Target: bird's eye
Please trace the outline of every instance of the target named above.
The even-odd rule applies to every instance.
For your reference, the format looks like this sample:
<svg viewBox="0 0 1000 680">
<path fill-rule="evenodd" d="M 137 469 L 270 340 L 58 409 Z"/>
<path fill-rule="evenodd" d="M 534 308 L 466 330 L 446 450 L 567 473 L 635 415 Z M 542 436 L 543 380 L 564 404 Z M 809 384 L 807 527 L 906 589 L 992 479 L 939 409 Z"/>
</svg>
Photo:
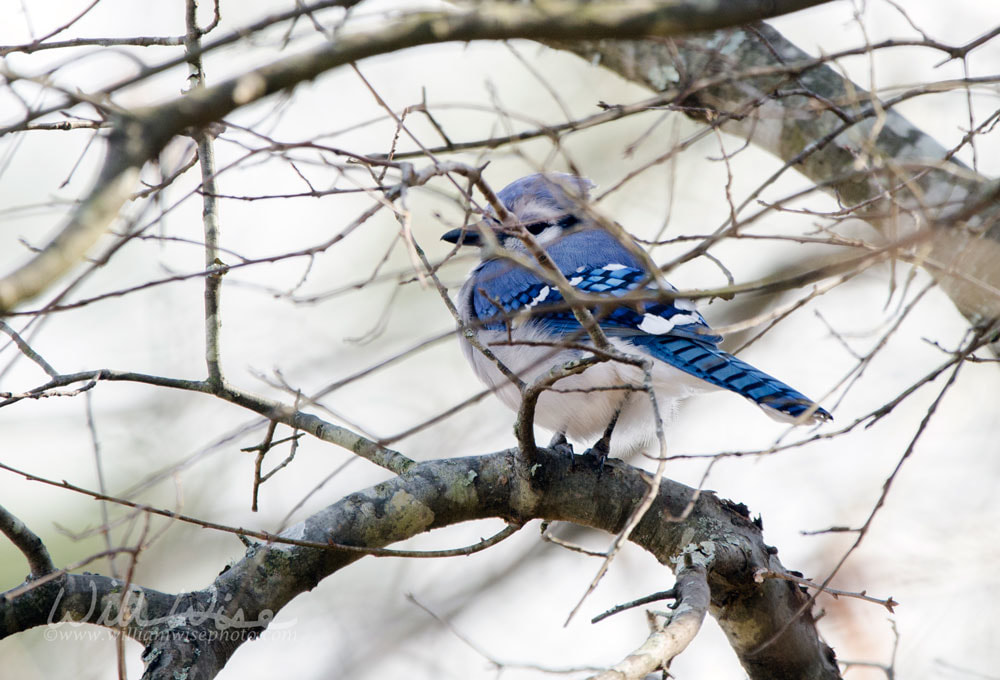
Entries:
<svg viewBox="0 0 1000 680">
<path fill-rule="evenodd" d="M 567 214 L 562 217 L 556 221 L 556 225 L 562 229 L 568 229 L 578 224 L 581 220 L 576 216 L 571 214 Z"/>
<path fill-rule="evenodd" d="M 546 221 L 542 221 L 523 225 L 526 230 L 533 235 L 537 236 L 541 234 L 544 230 L 552 225 L 551 223 Z"/>
</svg>

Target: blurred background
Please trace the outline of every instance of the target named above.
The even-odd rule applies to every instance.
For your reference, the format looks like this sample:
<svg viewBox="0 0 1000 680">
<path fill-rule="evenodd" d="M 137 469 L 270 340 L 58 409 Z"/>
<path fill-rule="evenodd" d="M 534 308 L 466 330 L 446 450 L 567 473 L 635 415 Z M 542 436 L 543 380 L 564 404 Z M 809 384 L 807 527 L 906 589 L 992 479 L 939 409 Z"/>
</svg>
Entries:
<svg viewBox="0 0 1000 680">
<path fill-rule="evenodd" d="M 640 548 L 628 547 L 570 626 L 562 626 L 600 562 L 543 542 L 533 524 L 505 543 L 470 557 L 438 560 L 365 559 L 334 575 L 281 611 L 265 639 L 243 645 L 220 676 L 475 678 L 510 677 L 540 677 L 543 670 L 612 665 L 646 638 L 646 618 L 638 609 L 593 626 L 588 618 L 615 604 L 669 587 L 673 576 Z M 384 210 L 314 258 L 292 258 L 233 269 L 223 280 L 222 359 L 227 378 L 238 387 L 291 403 L 280 382 L 308 393 L 440 337 L 322 399 L 317 413 L 377 439 L 404 433 L 481 390 L 458 349 L 453 320 L 434 289 L 416 280 L 398 222 Z M 831 585 L 900 602 L 894 615 L 875 604 L 820 596 L 821 632 L 842 660 L 890 664 L 899 678 L 1000 678 L 1000 594 L 997 483 L 1000 473 L 996 364 L 965 365 L 900 473 L 871 530 Z M 266 427 L 255 415 L 207 396 L 110 382 L 79 396 L 21 401 L 0 411 L 0 461 L 39 476 L 97 489 L 99 460 L 108 492 L 228 525 L 278 530 L 389 474 L 335 447 L 303 437 L 292 462 L 261 487 L 259 512 L 250 512 L 254 456 L 239 449 L 259 443 Z M 365 170 L 311 148 L 267 149 L 270 142 L 316 142 L 362 154 L 388 153 L 398 132 L 357 72 L 345 68 L 234 113 L 217 142 L 223 259 L 229 265 L 315 246 L 341 232 L 373 203 L 364 192 L 304 198 L 250 198 L 371 185 Z M 849 391 L 834 387 L 876 345 L 931 279 L 900 262 L 870 269 L 797 310 L 740 355 L 835 410 L 831 432 L 885 403 L 949 358 L 969 326 L 936 287 L 922 296 Z M 452 141 L 478 140 L 597 113 L 599 102 L 628 105 L 651 94 L 573 56 L 526 42 L 433 45 L 369 59 L 357 68 L 395 112 L 424 102 Z M 749 506 L 787 567 L 822 581 L 856 537 L 812 531 L 863 524 L 943 383 L 941 378 L 920 389 L 874 426 L 770 455 L 723 458 L 713 466 L 703 486 Z M 204 376 L 202 279 L 193 276 L 41 317 L 23 332 L 33 348 L 63 374 L 104 367 L 195 379 Z M 729 217 L 725 153 L 730 153 L 731 193 L 737 204 L 783 163 L 735 138 L 710 134 L 668 162 L 655 164 L 601 198 L 596 207 L 640 238 L 663 239 L 711 233 Z M 0 271 L 7 272 L 49 239 L 94 181 L 103 146 L 91 129 L 10 135 L 0 138 Z M 488 165 L 485 176 L 494 188 L 541 169 L 578 169 L 605 191 L 701 129 L 680 113 L 653 111 L 566 136 L 557 151 L 548 138 L 447 158 Z M 835 2 L 771 22 L 790 39 L 815 56 L 893 37 L 964 44 L 998 24 L 1000 13 L 992 3 L 958 0 L 947 3 Z M 151 199 L 129 203 L 115 229 L 149 228 L 72 289 L 66 300 L 80 300 L 203 269 L 201 206 L 196 168 Z M 24 114 L 15 92 L 33 108 L 57 100 L 57 88 L 95 90 L 137 72 L 135 56 L 150 64 L 181 56 L 182 47 L 79 48 L 8 55 L 0 64 L 22 77 L 54 71 L 46 88 L 26 81 L 0 90 L 0 120 L 7 125 Z M 2 503 L 45 540 L 57 565 L 67 565 L 105 548 L 100 503 L 5 472 L 0 475 Z M 666 435 L 671 455 L 753 451 L 811 435 L 773 422 L 734 394 L 712 394 L 687 401 Z M 203 588 L 244 549 L 235 537 L 153 517 L 134 582 L 169 593 Z M 115 673 L 115 645 L 105 630 L 62 627 L 66 640 L 41 627 L 0 642 L 5 677 L 109 677 Z M 998 76 L 1000 39 L 942 66 L 942 52 L 902 47 L 837 61 L 846 76 L 879 93 L 949 78 Z M 513 445 L 512 414 L 490 397 L 393 444 L 417 460 L 492 452 Z M 999 107 L 996 83 L 909 99 L 898 110 L 948 149 Z M 184 35 L 184 4 L 104 0 L 58 38 Z M 740 283 L 821 264 L 841 252 L 832 246 L 771 239 L 726 240 L 711 251 Z M 204 57 L 209 84 L 321 42 L 307 21 L 280 25 Z M 414 239 L 436 263 L 449 253 L 439 234 L 463 223 L 457 189 L 440 178 L 405 196 Z M 5 0 L 0 45 L 28 42 L 75 18 L 89 3 L 53 0 L 40 4 Z M 670 671 L 677 678 L 739 678 L 745 675 L 714 622 L 710 621 Z M 837 209 L 830 197 L 813 194 L 756 223 L 749 233 L 780 236 L 814 234 L 829 222 L 808 212 Z M 179 65 L 116 96 L 119 106 L 141 106 L 178 96 L 186 88 L 187 69 Z M 48 379 L 1 336 L 0 391 L 23 393 Z M 723 326 L 792 302 L 796 293 L 701 305 L 711 324 Z M 452 527 L 397 547 L 422 548 L 463 546 L 502 528 L 499 520 Z M 669 279 L 682 289 L 725 285 L 720 266 L 702 257 L 675 269 Z M 222 4 L 221 34 L 293 5 L 261 1 Z M 993 131 L 957 155 L 987 177 L 1000 173 L 1000 136 Z M 175 139 L 143 179 L 154 185 L 191 159 L 191 140 Z M 18 585 L 28 571 L 21 553 L 0 540 L 0 590 Z M 348 26 L 374 28 L 401 3 L 364 2 Z M 145 521 L 111 505 L 114 541 L 135 541 Z M 668 477 L 698 485 L 711 458 L 671 461 Z M 451 259 L 439 273 L 454 294 L 475 261 L 471 252 Z M 811 186 L 808 180 L 788 172 L 761 197 L 769 203 Z M 426 116 L 411 111 L 405 122 L 425 146 L 443 141 Z M 603 550 L 611 537 L 558 525 L 554 533 Z M 869 226 L 851 221 L 837 225 L 837 234 L 878 242 Z M 129 676 L 141 675 L 140 644 L 126 642 Z M 686 251 L 690 241 L 653 249 L 660 263 Z M 851 666 L 847 678 L 885 678 L 883 670 Z M 751 337 L 757 327 L 727 339 L 730 350 Z M 280 463 L 286 448 L 270 452 L 264 469 Z M 51 293 L 55 295 L 85 270 L 82 265 Z M 97 257 L 116 241 L 110 235 L 91 254 Z M 7 319 L 20 332 L 34 317 Z M 110 574 L 106 559 L 86 568 Z M 448 630 L 408 595 L 454 627 Z M 416 148 L 404 134 L 396 148 Z M 335 23 L 341 12 L 317 15 Z"/>
</svg>

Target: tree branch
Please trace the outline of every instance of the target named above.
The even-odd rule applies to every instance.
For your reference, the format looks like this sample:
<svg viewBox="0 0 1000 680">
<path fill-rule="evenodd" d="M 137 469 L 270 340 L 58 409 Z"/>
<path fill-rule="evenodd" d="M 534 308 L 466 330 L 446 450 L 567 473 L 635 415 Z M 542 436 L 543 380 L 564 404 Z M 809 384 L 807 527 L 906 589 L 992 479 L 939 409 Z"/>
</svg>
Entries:
<svg viewBox="0 0 1000 680">
<path fill-rule="evenodd" d="M 208 384 L 216 391 L 222 389 L 224 382 L 221 366 L 220 350 L 221 314 L 221 288 L 225 267 L 219 259 L 219 246 L 220 228 L 217 196 L 215 152 L 211 133 L 205 127 L 195 130 L 194 136 L 197 146 L 197 157 L 201 172 L 202 213 L 205 243 L 205 270 L 209 272 L 205 279 L 204 302 L 205 332 L 205 350 Z M 189 80 L 192 93 L 204 88 L 206 83 L 200 51 L 202 32 L 197 23 L 197 0 L 186 0 L 185 22 L 187 31 L 185 45 L 190 71 Z"/>
<path fill-rule="evenodd" d="M 54 571 L 55 569 L 48 551 L 41 539 L 16 517 L 2 506 L 0 506 L 0 529 L 22 553 L 28 561 L 30 571 L 29 580 L 40 578 Z"/>
<path fill-rule="evenodd" d="M 58 375 L 45 384 L 33 389 L 26 394 L 12 395 L 0 402 L 0 408 L 25 398 L 39 398 L 53 394 L 50 390 L 79 382 L 88 381 L 77 392 L 92 388 L 100 381 L 112 381 L 133 382 L 214 395 L 226 401 L 238 405 L 265 417 L 282 423 L 293 429 L 306 432 L 319 439 L 342 447 L 365 459 L 398 474 L 406 470 L 414 462 L 401 453 L 364 437 L 350 430 L 279 402 L 269 400 L 227 385 L 217 390 L 206 381 L 179 379 L 111 369 L 98 369 L 71 374 Z"/>
<path fill-rule="evenodd" d="M 591 680 L 641 680 L 649 674 L 661 669 L 666 671 L 671 660 L 681 653 L 696 636 L 709 609 L 710 594 L 707 578 L 706 566 L 703 561 L 686 559 L 686 563 L 677 570 L 675 590 L 677 601 L 672 613 L 665 623 L 658 622 L 645 643 L 621 662 L 610 669 L 595 676 Z M 662 615 L 650 613 L 651 618 L 662 618 Z M 691 558 L 689 553 L 683 557 Z"/>
<path fill-rule="evenodd" d="M 0 280 L 0 315 L 35 297 L 76 264 L 104 232 L 130 195 L 143 165 L 157 155 L 170 139 L 186 130 L 220 120 L 239 107 L 314 78 L 334 68 L 375 55 L 426 44 L 459 41 L 518 38 L 579 40 L 619 37 L 667 36 L 746 23 L 815 5 L 827 0 L 688 0 L 666 3 L 591 3 L 580 0 L 554 0 L 541 5 L 492 2 L 449 11 L 406 14 L 375 31 L 340 35 L 337 39 L 307 53 L 280 60 L 209 88 L 200 89 L 163 104 L 132 112 L 110 107 L 108 111 L 114 122 L 103 167 L 94 188 L 52 242 L 28 262 Z M 0 134 L 17 131 L 24 125 L 3 129 Z M 186 60 L 201 53 L 188 50 Z"/>
<path fill-rule="evenodd" d="M 540 449 L 531 463 L 511 450 L 485 456 L 439 460 L 413 465 L 405 474 L 348 496 L 281 534 L 291 540 L 378 548 L 426 531 L 468 520 L 497 517 L 515 525 L 538 518 L 573 522 L 614 533 L 621 529 L 648 487 L 641 471 L 611 460 L 602 473 L 583 465 L 572 466 L 563 454 Z M 176 672 L 199 678 L 213 678 L 241 643 L 259 634 L 288 601 L 363 556 L 354 552 L 275 544 L 250 546 L 244 558 L 226 570 L 205 590 L 173 596 L 134 586 L 124 606 L 112 580 L 90 575 L 65 575 L 10 599 L 0 599 L 0 638 L 67 614 L 78 620 L 124 628 L 126 634 L 147 643 L 145 678 L 173 678 Z M 711 612 L 736 642 L 733 646 L 751 678 L 796 677 L 839 678 L 831 651 L 818 638 L 809 612 L 793 618 L 807 598 L 795 584 L 775 579 L 754 583 L 757 569 L 785 571 L 773 551 L 762 542 L 760 529 L 735 505 L 703 491 L 686 520 L 668 521 L 682 514 L 696 490 L 665 479 L 651 507 L 630 537 L 665 564 L 674 563 L 683 576 L 691 561 L 683 555 L 699 555 L 711 592 Z M 657 649 L 676 648 L 694 623 L 687 613 L 672 631 L 668 625 Z M 700 577 L 696 568 L 679 583 L 682 591 Z M 778 641 L 759 651 L 755 649 L 787 624 Z M 691 617 L 701 608 L 693 583 Z M 233 635 L 219 635 L 221 621 Z M 121 607 L 131 614 L 121 619 Z"/>
<path fill-rule="evenodd" d="M 955 150 L 947 150 L 892 109 L 894 103 L 928 91 L 922 89 L 884 102 L 842 76 L 823 59 L 812 58 L 766 24 L 678 39 L 672 47 L 658 40 L 609 40 L 575 43 L 546 41 L 555 48 L 568 50 L 655 91 L 675 90 L 686 114 L 702 121 L 726 116 L 723 130 L 744 138 L 787 162 L 760 186 L 765 188 L 780 174 L 793 167 L 873 225 L 891 242 L 918 230 L 928 222 L 936 226 L 929 256 L 943 266 L 930 270 L 959 310 L 975 325 L 1000 316 L 1000 267 L 1000 182 L 976 174 L 954 158 Z M 758 189 L 737 208 L 737 214 L 757 197 Z"/>
</svg>

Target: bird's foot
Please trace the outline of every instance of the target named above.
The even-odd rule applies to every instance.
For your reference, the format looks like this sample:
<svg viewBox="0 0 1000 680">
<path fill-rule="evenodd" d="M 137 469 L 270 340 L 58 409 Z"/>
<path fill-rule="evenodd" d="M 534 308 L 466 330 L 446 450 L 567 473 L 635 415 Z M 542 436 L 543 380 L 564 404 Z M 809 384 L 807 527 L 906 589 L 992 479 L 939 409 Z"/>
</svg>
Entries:
<svg viewBox="0 0 1000 680">
<path fill-rule="evenodd" d="M 567 456 L 571 463 L 574 461 L 575 453 L 572 445 L 567 439 L 564 433 L 559 432 L 551 440 L 548 447 L 558 453 Z"/>
<path fill-rule="evenodd" d="M 584 452 L 583 456 L 593 461 L 593 467 L 598 471 L 598 480 L 602 476 L 605 465 L 609 455 L 609 450 L 607 445 L 603 440 L 598 442 L 591 448 Z"/>
</svg>

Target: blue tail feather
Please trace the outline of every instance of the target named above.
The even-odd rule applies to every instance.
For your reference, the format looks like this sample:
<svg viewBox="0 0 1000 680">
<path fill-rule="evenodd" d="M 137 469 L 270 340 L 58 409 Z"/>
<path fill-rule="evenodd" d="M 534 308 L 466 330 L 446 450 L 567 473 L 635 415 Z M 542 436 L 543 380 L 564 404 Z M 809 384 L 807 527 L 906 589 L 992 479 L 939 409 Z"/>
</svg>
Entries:
<svg viewBox="0 0 1000 680">
<path fill-rule="evenodd" d="M 790 419 L 795 419 L 812 410 L 812 420 L 817 422 L 832 419 L 831 414 L 804 395 L 777 379 L 709 343 L 692 339 L 667 335 L 654 336 L 649 335 L 628 338 L 631 342 L 643 348 L 654 357 L 678 369 L 716 386 L 739 394 L 768 410 Z"/>
</svg>

